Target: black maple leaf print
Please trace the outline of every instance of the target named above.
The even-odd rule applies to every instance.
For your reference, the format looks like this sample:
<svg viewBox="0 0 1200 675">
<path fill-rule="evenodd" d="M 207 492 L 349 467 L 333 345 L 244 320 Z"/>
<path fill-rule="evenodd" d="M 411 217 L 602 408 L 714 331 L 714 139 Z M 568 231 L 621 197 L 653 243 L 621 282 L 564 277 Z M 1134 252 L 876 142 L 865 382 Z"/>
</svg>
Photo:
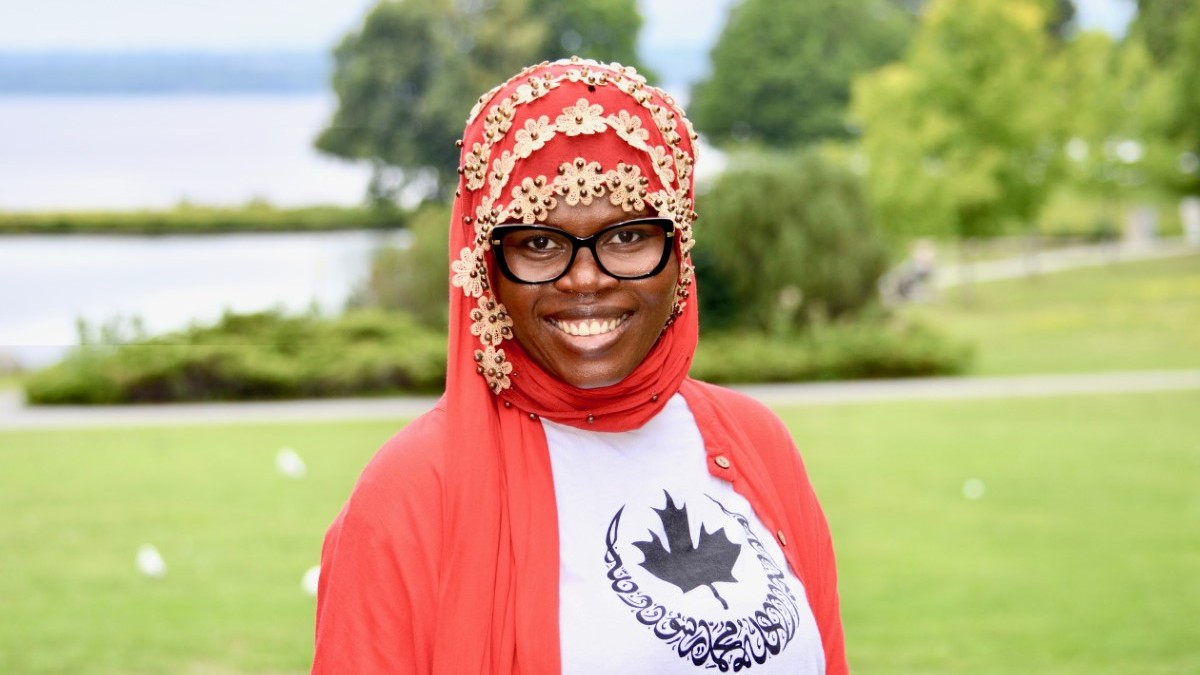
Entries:
<svg viewBox="0 0 1200 675">
<path fill-rule="evenodd" d="M 738 582 L 731 573 L 740 553 L 741 546 L 730 541 L 722 528 L 710 534 L 702 524 L 698 545 L 693 546 L 686 504 L 682 509 L 676 507 L 670 494 L 664 491 L 667 501 L 665 509 L 654 509 L 661 521 L 667 537 L 668 550 L 654 532 L 650 531 L 651 541 L 632 542 L 643 554 L 645 559 L 641 566 L 658 578 L 679 587 L 682 592 L 686 593 L 700 586 L 707 586 L 726 611 L 729 604 L 722 598 L 713 584 L 717 582 Z"/>
</svg>

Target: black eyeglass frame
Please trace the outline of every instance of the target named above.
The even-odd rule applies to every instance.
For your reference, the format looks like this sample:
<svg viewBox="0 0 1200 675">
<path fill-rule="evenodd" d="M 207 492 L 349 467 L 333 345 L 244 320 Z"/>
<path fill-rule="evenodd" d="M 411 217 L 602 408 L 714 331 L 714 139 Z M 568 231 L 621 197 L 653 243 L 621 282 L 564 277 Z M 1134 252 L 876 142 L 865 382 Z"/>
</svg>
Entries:
<svg viewBox="0 0 1200 675">
<path fill-rule="evenodd" d="M 670 218 L 660 217 L 646 217 L 619 222 L 604 228 L 587 237 L 577 237 L 561 229 L 544 226 L 520 224 L 505 224 L 494 226 L 491 233 L 490 242 L 496 253 L 494 257 L 501 273 L 512 282 L 530 285 L 552 283 L 567 275 L 572 268 L 580 248 L 587 248 L 599 269 L 609 276 L 619 280 L 638 280 L 652 277 L 662 272 L 666 265 L 674 248 L 673 244 L 675 224 Z M 537 231 L 550 232 L 565 238 L 571 242 L 572 246 L 570 257 L 562 272 L 553 278 L 540 281 L 527 281 L 516 276 L 509 267 L 503 252 L 503 238 L 507 233 L 519 231 Z M 615 229 L 638 224 L 652 224 L 663 229 L 665 236 L 662 256 L 658 262 L 649 272 L 634 276 L 615 275 L 605 267 L 596 251 L 596 243 L 601 237 Z"/>
</svg>

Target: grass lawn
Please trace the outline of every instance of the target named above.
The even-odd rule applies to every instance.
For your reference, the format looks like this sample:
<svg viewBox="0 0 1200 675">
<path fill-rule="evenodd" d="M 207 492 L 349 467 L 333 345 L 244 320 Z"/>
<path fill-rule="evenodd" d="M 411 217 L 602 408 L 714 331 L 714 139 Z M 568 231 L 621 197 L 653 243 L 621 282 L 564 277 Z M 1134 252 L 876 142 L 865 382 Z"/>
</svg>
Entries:
<svg viewBox="0 0 1200 675">
<path fill-rule="evenodd" d="M 1200 430 L 1196 424 L 1200 392 L 1181 393 L 798 408 L 782 411 L 803 452 L 833 528 L 839 555 L 843 609 L 852 669 L 857 674 L 1167 674 L 1200 672 Z M 971 487 L 983 492 L 976 500 L 964 496 Z"/>
<path fill-rule="evenodd" d="M 317 564 L 323 531 L 336 514 L 360 470 L 375 449 L 398 427 L 393 423 L 350 424 L 18 432 L 0 433 L 0 509 L 5 515 L 0 531 L 0 673 L 228 675 L 234 673 L 306 673 L 311 657 L 314 600 L 301 590 L 304 571 Z M 168 577 L 158 582 L 135 573 L 136 550 L 143 543 L 154 543 L 167 563 Z M 289 480 L 275 471 L 275 455 L 282 446 L 294 447 L 308 465 L 306 478 Z"/>
<path fill-rule="evenodd" d="M 941 304 L 909 307 L 905 310 L 977 345 L 975 374 L 992 375 L 1184 368 L 1200 368 L 1200 254 L 1179 258 L 1077 270 L 1024 279 L 977 284 L 968 290 L 958 288 L 944 291 Z M 975 296 L 969 303 L 963 296 L 968 292 Z"/>
<path fill-rule="evenodd" d="M 840 555 L 843 603 L 852 664 L 857 674 L 1116 674 L 1200 672 L 1200 624 L 1195 621 L 1200 589 L 1200 438 L 1194 421 L 1200 392 L 961 402 L 918 402 L 784 409 L 833 524 Z M 0 433 L 0 571 L 0 673 L 170 674 L 304 673 L 310 659 L 313 599 L 300 591 L 301 576 L 317 560 L 321 536 L 368 457 L 396 426 L 386 422 L 228 428 L 80 430 Z M 134 572 L 134 552 L 147 541 L 160 548 L 170 572 L 159 582 Z M 308 477 L 291 481 L 274 472 L 274 455 L 284 444 L 295 448 L 308 464 Z M 964 498 L 964 482 L 981 480 L 982 498 Z"/>
</svg>

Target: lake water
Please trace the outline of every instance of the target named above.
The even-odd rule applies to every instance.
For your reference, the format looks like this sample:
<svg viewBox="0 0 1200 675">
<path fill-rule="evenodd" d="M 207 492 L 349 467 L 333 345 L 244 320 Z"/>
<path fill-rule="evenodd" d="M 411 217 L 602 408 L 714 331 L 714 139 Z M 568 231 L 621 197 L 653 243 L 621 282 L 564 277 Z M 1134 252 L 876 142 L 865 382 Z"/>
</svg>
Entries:
<svg viewBox="0 0 1200 675">
<path fill-rule="evenodd" d="M 362 199 L 369 173 L 368 168 L 324 156 L 312 149 L 313 139 L 328 122 L 336 103 L 329 94 L 286 95 L 246 95 L 42 96 L 0 96 L 0 210 L 50 210 L 164 208 L 185 200 L 205 204 L 239 204 L 259 197 L 281 206 L 321 203 L 354 204 Z"/>
<path fill-rule="evenodd" d="M 334 101 L 325 94 L 278 96 L 0 96 L 0 211 L 167 208 L 183 200 L 206 204 L 239 204 L 258 197 L 279 205 L 353 204 L 362 200 L 368 169 L 319 155 L 311 142 L 333 113 Z M 76 341 L 76 318 L 98 324 L 120 316 L 140 316 L 152 333 L 182 327 L 194 320 L 212 321 L 225 309 L 254 311 L 277 307 L 299 312 L 314 302 L 327 311 L 336 311 L 365 274 L 370 253 L 388 237 L 380 232 L 323 233 L 184 237 L 0 237 L 0 350 L 30 366 L 54 360 Z"/>
<path fill-rule="evenodd" d="M 0 237 L 0 351 L 29 366 L 51 363 L 77 342 L 76 319 L 81 318 L 95 326 L 119 317 L 140 317 L 151 334 L 187 326 L 191 321 L 212 322 L 226 310 L 245 312 L 276 308 L 299 313 L 315 305 L 326 313 L 340 311 L 351 291 L 364 279 L 371 254 L 382 245 L 406 245 L 407 232 L 350 232 L 159 237 L 28 236 Z"/>
</svg>

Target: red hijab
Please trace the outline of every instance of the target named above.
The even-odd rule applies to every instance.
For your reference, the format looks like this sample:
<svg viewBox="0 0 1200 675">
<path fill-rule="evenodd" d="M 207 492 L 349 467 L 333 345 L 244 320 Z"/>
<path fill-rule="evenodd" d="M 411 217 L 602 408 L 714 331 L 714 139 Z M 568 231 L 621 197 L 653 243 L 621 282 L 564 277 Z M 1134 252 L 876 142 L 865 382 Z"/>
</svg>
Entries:
<svg viewBox="0 0 1200 675">
<path fill-rule="evenodd" d="M 691 260 L 695 134 L 674 101 L 630 69 L 576 59 L 531 67 L 483 96 L 471 114 L 463 138 L 459 183 L 450 224 L 451 298 L 446 404 L 449 420 L 442 559 L 446 565 L 439 592 L 434 672 L 442 673 L 541 673 L 559 671 L 557 510 L 546 440 L 539 418 L 592 430 L 619 431 L 638 428 L 657 413 L 684 381 L 697 343 L 698 326 Z M 656 345 L 637 369 L 620 383 L 596 389 L 578 389 L 548 374 L 527 356 L 513 337 L 511 320 L 494 293 L 495 268 L 488 237 L 492 226 L 508 222 L 540 223 L 559 201 L 587 203 L 605 198 L 629 211 L 647 210 L 675 221 L 680 265 L 674 311 Z"/>
</svg>

